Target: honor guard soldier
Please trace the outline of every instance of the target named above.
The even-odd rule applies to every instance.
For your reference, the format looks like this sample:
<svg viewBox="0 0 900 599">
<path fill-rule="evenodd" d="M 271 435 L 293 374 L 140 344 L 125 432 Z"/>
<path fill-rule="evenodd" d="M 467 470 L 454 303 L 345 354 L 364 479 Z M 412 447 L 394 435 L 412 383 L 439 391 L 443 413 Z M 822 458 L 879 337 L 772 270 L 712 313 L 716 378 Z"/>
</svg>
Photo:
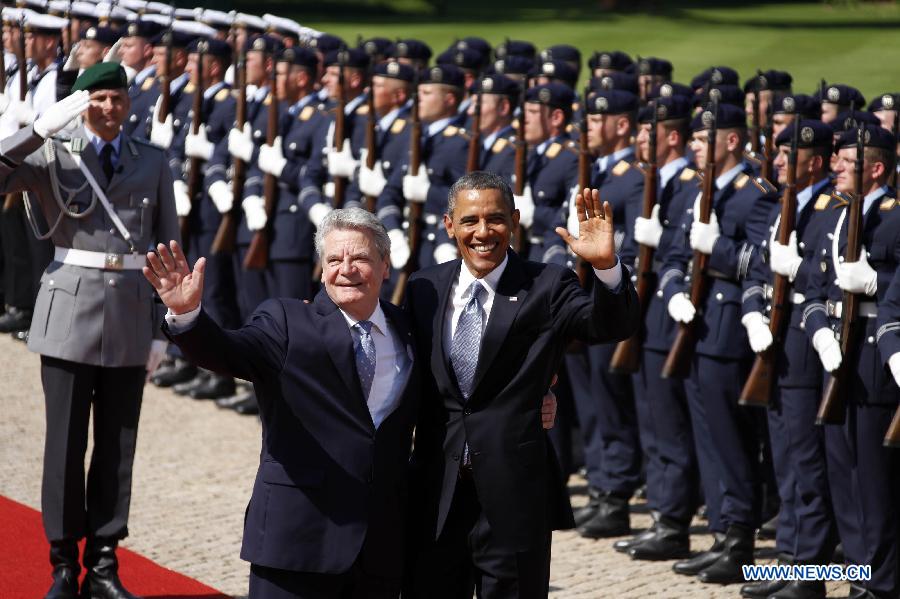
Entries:
<svg viewBox="0 0 900 599">
<path fill-rule="evenodd" d="M 821 114 L 821 105 L 813 97 L 803 94 L 790 94 L 782 96 L 776 96 L 772 111 L 772 135 L 776 137 L 799 115 L 801 119 L 820 120 Z"/>
<path fill-rule="evenodd" d="M 624 72 L 633 67 L 634 62 L 628 54 L 618 51 L 609 51 L 595 52 L 588 61 L 588 64 L 592 77 L 602 77 L 613 72 Z"/>
<path fill-rule="evenodd" d="M 516 56 L 529 59 L 533 62 L 537 59 L 537 51 L 535 46 L 530 42 L 523 40 L 514 40 L 506 39 L 505 41 L 497 45 L 494 50 L 495 59 L 505 59 L 511 56 Z"/>
<path fill-rule="evenodd" d="M 742 322 L 746 328 L 751 349 L 756 353 L 767 351 L 774 341 L 767 316 L 776 274 L 787 277 L 791 284 L 784 320 L 787 326 L 774 348 L 775 380 L 766 413 L 775 475 L 781 501 L 775 537 L 778 558 L 782 563 L 827 565 L 836 544 L 821 428 L 815 427 L 816 413 L 822 391 L 822 369 L 802 325 L 804 295 L 810 275 L 818 266 L 819 258 L 815 253 L 820 240 L 825 238 L 826 208 L 833 203 L 829 169 L 832 146 L 831 128 L 820 121 L 797 120 L 782 131 L 774 142 L 778 152 L 773 161 L 779 184 L 786 186 L 794 128 L 799 126 L 796 162 L 796 213 L 790 244 L 784 245 L 778 242 L 781 224 L 781 207 L 776 205 L 769 217 L 768 232 L 752 262 L 749 279 L 742 298 L 743 311 Z M 825 586 L 821 581 L 772 580 L 745 585 L 741 596 L 787 598 L 825 597 Z"/>
<path fill-rule="evenodd" d="M 591 79 L 590 84 L 591 89 L 595 91 L 606 90 L 617 90 L 626 91 L 637 96 L 639 91 L 638 79 L 636 75 L 623 72 L 613 72 L 599 77 L 595 77 Z"/>
<path fill-rule="evenodd" d="M 641 443 L 645 457 L 647 501 L 655 520 L 650 529 L 633 537 L 614 543 L 614 548 L 640 560 L 658 560 L 682 558 L 689 556 L 689 524 L 700 502 L 698 495 L 699 478 L 690 417 L 683 378 L 661 378 L 662 367 L 675 336 L 675 323 L 668 314 L 662 295 L 661 267 L 662 258 L 679 235 L 682 217 L 695 199 L 699 190 L 699 175 L 688 163 L 685 153 L 690 133 L 691 103 L 689 97 L 675 95 L 658 98 L 640 111 L 637 141 L 642 159 L 647 159 L 651 150 L 650 129 L 656 123 L 657 202 L 649 218 L 643 218 L 638 211 L 643 203 L 631 202 L 626 207 L 626 218 L 634 222 L 634 239 L 638 243 L 655 249 L 654 270 L 660 291 L 648 295 L 649 304 L 646 308 L 645 330 L 639 371 L 631 376 Z"/>
<path fill-rule="evenodd" d="M 483 38 L 472 36 L 468 36 L 457 41 L 451 46 L 459 50 L 474 50 L 482 55 L 483 61 L 481 67 L 482 71 L 490 65 L 493 54 L 493 49 L 489 42 Z"/>
<path fill-rule="evenodd" d="M 356 47 L 365 51 L 370 57 L 371 64 L 377 65 L 388 60 L 388 52 L 393 42 L 387 38 L 381 37 L 375 37 L 363 40 Z"/>
<path fill-rule="evenodd" d="M 821 236 L 813 267 L 803 308 L 805 329 L 827 373 L 826 385 L 847 360 L 846 398 L 835 421 L 823 425 L 829 482 L 835 517 L 847 564 L 871 565 L 871 579 L 852 583 L 850 597 L 869 598 L 896 597 L 900 591 L 898 569 L 898 503 L 896 451 L 881 444 L 900 399 L 900 392 L 890 373 L 897 373 L 896 342 L 896 321 L 885 321 L 880 313 L 882 304 L 895 301 L 896 289 L 891 287 L 896 278 L 900 248 L 900 211 L 894 190 L 886 184 L 894 168 L 896 141 L 891 132 L 878 126 L 867 125 L 846 131 L 836 143 L 835 189 L 842 194 L 857 193 L 862 197 L 860 232 L 861 250 L 858 261 L 847 261 L 849 221 L 847 199 L 831 203 L 828 235 Z M 857 294 L 860 301 L 856 324 L 860 333 L 850 340 L 846 355 L 835 333 L 841 330 L 845 294 Z M 863 135 L 862 189 L 855 189 L 858 135 Z"/>
<path fill-rule="evenodd" d="M 413 39 L 405 39 L 397 42 L 389 49 L 388 53 L 389 57 L 420 70 L 425 69 L 428 65 L 429 60 L 433 54 L 431 48 L 425 43 L 419 40 Z"/>
<path fill-rule="evenodd" d="M 683 216 L 681 239 L 666 253 L 662 276 L 664 299 L 671 317 L 682 324 L 698 319 L 693 326 L 697 341 L 690 358 L 689 376 L 684 382 L 690 408 L 710 528 L 717 540 L 708 551 L 673 566 L 677 574 L 696 575 L 703 582 L 727 584 L 744 580 L 740 565 L 753 563 L 754 533 L 760 519 L 756 469 L 758 446 L 753 417 L 749 410 L 736 404 L 753 357 L 741 321 L 741 298 L 749 264 L 767 232 L 768 217 L 776 199 L 774 187 L 764 179 L 752 179 L 750 167 L 741 159 L 747 135 L 744 109 L 725 104 L 697 115 L 691 123 L 693 134 L 691 146 L 701 170 L 712 160 L 716 175 L 710 200 L 712 211 L 708 225 L 700 222 L 697 202 Z M 701 305 L 695 306 L 689 297 L 690 277 L 709 276 L 709 290 Z M 688 271 L 693 252 L 709 255 L 706 273 Z M 715 128 L 715 156 L 709 156 L 709 128 Z"/>
<path fill-rule="evenodd" d="M 129 85 L 128 90 L 131 107 L 130 112 L 123 129 L 126 134 L 132 134 L 143 121 L 144 115 L 151 110 L 155 97 L 150 91 L 153 85 L 156 69 L 153 63 L 153 47 L 150 41 L 166 28 L 165 19 L 160 17 L 158 23 L 156 15 L 146 15 L 139 20 L 128 24 L 123 33 L 119 46 L 112 50 L 125 70 L 128 77 Z"/>
<path fill-rule="evenodd" d="M 739 85 L 740 80 L 737 71 L 727 66 L 714 66 L 709 68 L 692 78 L 690 85 L 695 95 L 702 94 L 707 88 L 722 85 Z"/>
<path fill-rule="evenodd" d="M 646 100 L 648 93 L 654 86 L 671 81 L 672 77 L 673 69 L 672 63 L 665 59 L 653 57 L 641 58 L 636 65 L 636 73 L 638 77 L 639 93 L 639 97 L 642 101 Z"/>
<path fill-rule="evenodd" d="M 387 214 L 383 220 L 392 242 L 392 263 L 398 263 L 400 256 L 395 251 L 410 253 L 407 237 L 403 232 L 401 215 L 407 202 L 423 203 L 423 217 L 424 221 L 417 259 L 420 269 L 455 259 L 457 254 L 456 246 L 450 239 L 441 219 L 446 212 L 449 188 L 465 173 L 468 147 L 468 140 L 460 128 L 464 116 L 457 112 L 463 95 L 464 76 L 460 69 L 451 65 L 434 66 L 425 71 L 418 87 L 418 111 L 422 123 L 421 162 L 418 173 L 409 174 L 410 158 L 408 150 L 399 168 L 394 170 L 376 204 L 378 215 Z M 402 133 L 406 147 L 410 147 L 410 127 L 406 127 Z"/>
<path fill-rule="evenodd" d="M 512 125 L 512 117 L 521 88 L 515 81 L 503 75 L 495 74 L 482 77 L 476 84 L 475 94 L 481 93 L 480 120 L 480 137 L 482 145 L 479 155 L 478 170 L 493 172 L 504 178 L 511 186 L 515 169 L 514 161 L 515 153 L 515 131 Z M 474 113 L 475 105 L 470 108 L 470 113 Z"/>
<path fill-rule="evenodd" d="M 517 56 L 508 56 L 504 58 L 499 58 L 493 62 L 489 70 L 489 74 L 501 74 L 521 84 L 525 84 L 534 65 L 533 60 L 525 57 Z"/>
<path fill-rule="evenodd" d="M 859 90 L 848 85 L 840 84 L 834 84 L 824 85 L 824 80 L 822 85 L 812 97 L 821 104 L 822 112 L 821 120 L 826 123 L 829 123 L 836 119 L 840 113 L 851 110 L 855 111 L 862 110 L 865 105 L 865 99 Z"/>
<path fill-rule="evenodd" d="M 897 118 L 898 110 L 900 110 L 900 93 L 886 93 L 878 96 L 869 104 L 868 111 L 873 113 L 878 117 L 881 122 L 881 126 L 890 131 L 894 130 L 894 125 Z"/>
<path fill-rule="evenodd" d="M 89 27 L 82 32 L 80 41 L 77 46 L 76 59 L 76 63 L 79 69 L 86 69 L 95 64 L 102 61 L 108 52 L 118 41 L 120 37 L 118 31 L 108 27 L 101 27 Z"/>
<path fill-rule="evenodd" d="M 548 47 L 540 52 L 539 57 L 542 62 L 557 61 L 563 61 L 577 72 L 581 71 L 581 53 L 576 47 L 566 44 L 557 44 Z"/>
<path fill-rule="evenodd" d="M 126 537 L 132 478 L 132 468 L 144 380 L 163 356 L 165 346 L 160 329 L 162 314 L 139 270 L 146 264 L 145 251 L 164 239 L 179 239 L 170 171 L 163 151 L 119 132 L 128 112 L 126 73 L 117 63 L 101 63 L 86 70 L 75 83 L 72 95 L 49 107 L 34 123 L 0 142 L 0 178 L 4 192 L 25 191 L 53 226 L 46 234 L 56 247 L 54 259 L 42 277 L 28 348 L 40 354 L 47 420 L 41 510 L 54 570 L 50 597 L 132 598 L 117 578 L 116 543 Z M 84 457 L 92 409 L 94 448 L 85 488 Z M 87 572 L 79 594 L 79 540 L 87 537 L 82 561 Z M 85 124 L 66 128 L 81 114 Z"/>
<path fill-rule="evenodd" d="M 692 89 L 686 85 L 674 82 L 667 82 L 653 87 L 648 95 L 648 100 L 660 98 L 666 98 L 674 96 L 681 96 L 691 100 L 694 94 Z"/>
</svg>

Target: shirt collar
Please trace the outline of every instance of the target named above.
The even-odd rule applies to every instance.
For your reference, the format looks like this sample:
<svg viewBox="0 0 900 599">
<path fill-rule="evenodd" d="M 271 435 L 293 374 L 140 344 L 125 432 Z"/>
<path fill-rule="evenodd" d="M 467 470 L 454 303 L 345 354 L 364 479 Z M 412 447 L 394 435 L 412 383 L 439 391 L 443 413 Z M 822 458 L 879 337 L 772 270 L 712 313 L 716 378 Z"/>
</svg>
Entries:
<svg viewBox="0 0 900 599">
<path fill-rule="evenodd" d="M 388 113 L 379 119 L 377 126 L 379 130 L 384 131 L 388 131 L 395 121 L 399 116 L 402 110 L 402 107 L 399 107 L 392 110 Z"/>
<path fill-rule="evenodd" d="M 599 173 L 603 173 L 607 171 L 611 165 L 615 165 L 621 160 L 626 158 L 633 154 L 634 150 L 633 146 L 628 146 L 609 155 L 602 156 L 597 158 L 596 163 L 598 166 Z"/>
<path fill-rule="evenodd" d="M 864 197 L 863 214 L 867 214 L 872 205 L 878 200 L 889 193 L 889 189 L 887 185 L 884 185 L 879 188 L 871 192 Z"/>
<path fill-rule="evenodd" d="M 540 144 L 535 148 L 537 155 L 542 156 L 547 149 L 550 145 L 558 140 L 562 136 L 554 136 L 549 138 Z"/>
<path fill-rule="evenodd" d="M 662 166 L 659 170 L 659 175 L 660 185 L 663 189 L 673 177 L 686 166 L 688 162 L 686 158 L 682 156 L 671 161 Z"/>
<path fill-rule="evenodd" d="M 366 95 L 364 92 L 346 103 L 344 109 L 345 115 L 349 115 L 353 113 L 360 104 L 366 101 Z"/>
<path fill-rule="evenodd" d="M 798 213 L 802 211 L 810 200 L 829 182 L 829 178 L 825 177 L 819 181 L 809 186 L 798 192 L 796 197 L 797 201 L 797 211 Z"/>
<path fill-rule="evenodd" d="M 170 91 L 172 94 L 176 93 L 182 89 L 187 83 L 189 79 L 190 74 L 186 72 L 180 75 L 172 81 Z"/>
<path fill-rule="evenodd" d="M 483 141 L 483 148 L 486 152 L 491 149 L 493 145 L 500 136 L 506 135 L 506 133 L 512 130 L 511 124 L 504 127 L 487 136 Z"/>
<path fill-rule="evenodd" d="M 204 99 L 208 99 L 214 96 L 220 90 L 227 84 L 223 81 L 220 81 L 205 90 L 203 94 Z"/>
<path fill-rule="evenodd" d="M 491 297 L 495 294 L 501 277 L 508 263 L 508 254 L 497 267 L 489 273 L 480 279 L 486 289 Z M 471 284 L 476 278 L 467 267 L 463 261 L 460 268 L 460 273 L 458 287 L 465 294 Z"/>
<path fill-rule="evenodd" d="M 134 81 L 135 85 L 140 85 L 149 77 L 155 74 L 155 65 L 149 65 L 142 70 L 135 76 Z"/>
<path fill-rule="evenodd" d="M 744 169 L 745 167 L 743 160 L 741 162 L 716 178 L 716 189 L 721 190 L 734 180 Z"/>
<path fill-rule="evenodd" d="M 104 140 L 91 131 L 88 127 L 84 127 L 84 131 L 86 136 L 99 157 L 101 151 L 106 144 L 111 144 L 113 148 L 113 152 L 115 156 L 119 155 L 122 137 L 122 133 L 120 132 L 115 139 L 110 142 Z"/>
<path fill-rule="evenodd" d="M 440 119 L 429 124 L 427 128 L 427 136 L 432 137 L 438 134 L 442 131 L 456 118 L 453 116 Z"/>
<path fill-rule="evenodd" d="M 257 102 L 263 102 L 268 95 L 270 89 L 266 86 L 262 86 L 253 90 L 252 96 L 252 101 Z"/>
<path fill-rule="evenodd" d="M 379 301 L 374 311 L 366 320 L 367 320 L 373 323 L 373 330 L 378 330 L 383 335 L 388 336 L 387 328 L 386 317 Z M 342 309 L 338 308 L 351 329 L 360 321 L 355 319 Z"/>
<path fill-rule="evenodd" d="M 290 114 L 295 115 L 300 112 L 303 108 L 311 103 L 318 98 L 317 94 L 312 93 L 306 95 L 301 98 L 291 106 L 288 110 Z"/>
</svg>

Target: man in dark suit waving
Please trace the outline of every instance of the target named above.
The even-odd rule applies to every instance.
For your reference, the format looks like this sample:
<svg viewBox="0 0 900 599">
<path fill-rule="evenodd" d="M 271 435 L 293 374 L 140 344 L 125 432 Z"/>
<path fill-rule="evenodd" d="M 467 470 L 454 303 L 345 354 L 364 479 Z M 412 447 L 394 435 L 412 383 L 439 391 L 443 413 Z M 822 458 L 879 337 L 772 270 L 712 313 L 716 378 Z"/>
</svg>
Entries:
<svg viewBox="0 0 900 599">
<path fill-rule="evenodd" d="M 574 337 L 590 343 L 624 340 L 636 330 L 639 320 L 638 302 L 628 274 L 614 253 L 612 212 L 608 203 L 600 204 L 597 191 L 586 190 L 577 197 L 580 228 L 578 239 L 559 227 L 557 231 L 575 253 L 593 265 L 595 276 L 584 291 L 571 269 L 527 261 L 509 249 L 512 232 L 518 229 L 518 215 L 509 186 L 493 173 L 475 172 L 463 176 L 450 190 L 445 226 L 458 247 L 461 259 L 415 273 L 409 280 L 406 308 L 413 322 L 420 363 L 430 365 L 431 376 L 423 376 L 420 414 L 417 422 L 410 504 L 415 507 L 411 568 L 403 597 L 471 597 L 475 587 L 480 597 L 546 597 L 548 591 L 551 530 L 574 526 L 568 499 L 557 461 L 540 423 L 541 396 L 549 385 L 568 342 Z"/>
<path fill-rule="evenodd" d="M 256 598 L 319 597 L 396 598 L 400 589 L 406 502 L 406 477 L 418 385 L 412 343 L 406 317 L 399 308 L 378 301 L 381 284 L 388 277 L 390 242 L 385 230 L 375 216 L 361 209 L 331 211 L 317 231 L 316 246 L 323 265 L 323 288 L 310 304 L 288 298 L 263 302 L 241 330 L 223 331 L 200 309 L 205 259 L 200 257 L 192 273 L 177 242 L 149 254 L 144 273 L 168 307 L 165 330 L 191 362 L 217 373 L 253 381 L 261 410 L 263 437 L 260 464 L 246 516 L 241 557 L 251 563 L 250 596 Z"/>
</svg>

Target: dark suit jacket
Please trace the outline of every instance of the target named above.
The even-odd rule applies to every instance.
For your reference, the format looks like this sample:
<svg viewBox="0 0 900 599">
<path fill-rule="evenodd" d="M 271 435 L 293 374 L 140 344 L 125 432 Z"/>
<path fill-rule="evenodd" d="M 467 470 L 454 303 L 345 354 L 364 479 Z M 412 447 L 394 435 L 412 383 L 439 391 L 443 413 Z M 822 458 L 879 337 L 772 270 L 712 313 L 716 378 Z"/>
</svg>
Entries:
<svg viewBox="0 0 900 599">
<path fill-rule="evenodd" d="M 345 572 L 360 557 L 365 568 L 386 577 L 400 576 L 402 566 L 407 472 L 418 380 L 414 361 L 400 406 L 375 429 L 357 376 L 352 340 L 345 318 L 323 290 L 310 304 L 288 298 L 264 301 L 241 329 L 232 332 L 221 329 L 203 312 L 193 328 L 179 335 L 168 333 L 189 360 L 216 372 L 253 381 L 260 407 L 262 426 L 261 460 L 245 520 L 241 558 L 256 564 L 292 571 L 331 573 Z M 412 337 L 404 313 L 389 303 L 381 303 L 386 316 L 406 344 L 408 357 L 413 357 Z"/>
<path fill-rule="evenodd" d="M 423 374 L 422 395 L 412 466 L 413 502 L 419 509 L 416 526 L 433 539 L 441 533 L 450 506 L 459 471 L 459 462 L 465 441 L 469 444 L 477 493 L 498 545 L 513 551 L 523 551 L 545 542 L 549 530 L 574 526 L 565 486 L 553 450 L 541 425 L 540 406 L 569 341 L 574 338 L 593 343 L 627 339 L 639 326 L 639 308 L 635 291 L 623 266 L 621 291 L 614 293 L 598 283 L 590 293 L 583 290 L 573 272 L 563 267 L 526 261 L 510 250 L 508 264 L 500 280 L 482 342 L 472 397 L 464 403 L 443 345 L 444 322 L 452 285 L 460 272 L 460 259 L 417 272 L 410 278 L 407 290 L 407 310 L 413 321 L 420 363 L 430 365 L 431 377 Z"/>
</svg>

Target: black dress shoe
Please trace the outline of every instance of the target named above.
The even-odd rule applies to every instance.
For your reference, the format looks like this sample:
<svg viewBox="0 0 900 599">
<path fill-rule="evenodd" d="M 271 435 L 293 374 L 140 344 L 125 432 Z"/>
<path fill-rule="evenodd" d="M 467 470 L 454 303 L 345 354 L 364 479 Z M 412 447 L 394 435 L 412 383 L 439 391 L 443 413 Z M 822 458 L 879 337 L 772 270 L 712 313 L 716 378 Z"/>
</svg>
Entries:
<svg viewBox="0 0 900 599">
<path fill-rule="evenodd" d="M 633 559 L 642 560 L 651 560 L 656 561 L 687 558 L 690 554 L 690 543 L 688 526 L 675 523 L 663 517 L 657 524 L 655 532 L 651 537 L 636 544 L 629 549 L 628 553 Z"/>
<path fill-rule="evenodd" d="M 640 543 L 651 538 L 655 535 L 656 527 L 656 522 L 651 528 L 650 528 L 636 535 L 626 539 L 619 540 L 613 543 L 613 549 L 618 552 L 627 553 L 631 548 Z"/>
<path fill-rule="evenodd" d="M 796 580 L 786 584 L 783 588 L 769 596 L 768 599 L 825 599 L 826 595 L 826 590 L 824 581 L 804 581 Z"/>
<path fill-rule="evenodd" d="M 0 317 L 0 332 L 5 333 L 10 333 L 23 330 L 27 330 L 30 326 L 33 312 L 29 309 L 23 309 L 10 306 L 6 310 Z"/>
<path fill-rule="evenodd" d="M 169 387 L 192 380 L 197 374 L 197 368 L 193 365 L 181 359 L 175 359 L 174 363 L 171 367 L 158 369 L 151 377 L 151 382 L 160 387 Z"/>
<path fill-rule="evenodd" d="M 209 371 L 199 370 L 195 377 L 188 381 L 177 384 L 172 387 L 173 391 L 177 394 L 183 396 L 188 396 L 192 390 L 202 387 L 210 377 Z"/>
<path fill-rule="evenodd" d="M 594 516 L 577 528 L 578 533 L 584 538 L 605 538 L 625 535 L 630 532 L 629 507 L 627 498 L 616 496 L 609 493 L 603 493 L 599 499 L 600 503 Z"/>
<path fill-rule="evenodd" d="M 253 390 L 247 390 L 238 388 L 234 395 L 219 398 L 215 400 L 216 405 L 221 408 L 231 408 L 235 405 L 249 398 L 253 394 Z"/>
<path fill-rule="evenodd" d="M 96 539 L 88 539 L 85 549 L 84 564 L 87 572 L 81 587 L 81 599 L 138 599 L 124 588 L 118 576 L 118 567 L 117 558 L 115 553 L 117 545 L 115 541 L 111 541 Z"/>
<path fill-rule="evenodd" d="M 694 576 L 711 564 L 721 555 L 725 537 L 724 533 L 714 533 L 714 544 L 706 551 L 702 552 L 691 558 L 673 564 L 673 571 L 678 574 Z"/>
<path fill-rule="evenodd" d="M 737 525 L 731 525 L 726 534 L 721 553 L 714 562 L 705 568 L 698 574 L 698 578 L 701 582 L 715 584 L 731 584 L 744 581 L 742 566 L 753 564 L 754 538 L 753 530 L 748 527 Z"/>
<path fill-rule="evenodd" d="M 743 585 L 740 590 L 740 596 L 751 599 L 765 599 L 788 585 L 788 581 L 784 580 L 766 580 Z"/>
<path fill-rule="evenodd" d="M 595 516 L 597 511 L 599 508 L 602 492 L 594 487 L 589 487 L 589 500 L 586 505 L 578 508 L 573 511 L 574 519 L 576 527 L 581 525 Z"/>
<path fill-rule="evenodd" d="M 193 388 L 188 392 L 189 396 L 195 399 L 216 399 L 233 395 L 235 392 L 235 386 L 234 379 L 216 374 L 210 374 L 204 383 L 199 386 Z"/>
<path fill-rule="evenodd" d="M 254 394 L 246 399 L 232 406 L 231 409 L 242 415 L 254 415 L 259 414 L 259 408 L 255 394 Z"/>
<path fill-rule="evenodd" d="M 78 578 L 81 569 L 78 560 L 78 545 L 73 541 L 51 541 L 50 561 L 53 566 L 52 578 L 53 582 L 44 599 L 78 599 Z"/>
</svg>

